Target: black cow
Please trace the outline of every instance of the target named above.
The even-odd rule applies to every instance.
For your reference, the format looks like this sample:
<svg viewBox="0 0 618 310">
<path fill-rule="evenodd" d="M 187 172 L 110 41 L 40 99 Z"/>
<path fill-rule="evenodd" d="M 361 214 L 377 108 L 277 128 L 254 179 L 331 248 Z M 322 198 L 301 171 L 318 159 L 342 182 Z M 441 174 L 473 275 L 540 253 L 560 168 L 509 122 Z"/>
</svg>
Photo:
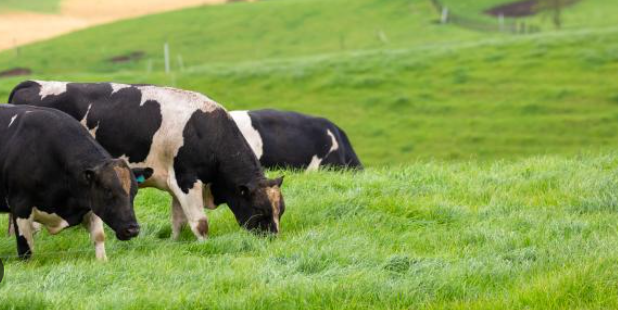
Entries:
<svg viewBox="0 0 618 310">
<path fill-rule="evenodd" d="M 68 115 L 58 110 L 26 106 L 0 105 L 0 212 L 12 214 L 19 256 L 25 259 L 30 257 L 34 249 L 33 230 L 33 223 L 38 222 L 45 226 L 51 234 L 55 234 L 67 227 L 83 224 L 90 232 L 98 260 L 105 260 L 103 221 L 115 231 L 117 239 L 128 240 L 138 235 L 139 228 L 133 209 L 133 202 L 138 187 L 135 175 L 146 178 L 153 174 L 150 168 L 131 170 L 125 161 L 114 158 L 96 142 L 80 124 Z"/>
<path fill-rule="evenodd" d="M 202 94 L 172 88 L 147 85 L 133 85 L 109 83 L 94 83 L 88 84 L 57 82 L 27 81 L 18 85 L 11 94 L 9 101 L 15 104 L 29 104 L 60 109 L 80 121 L 112 156 L 126 159 L 132 167 L 153 167 L 154 175 L 141 186 L 158 188 L 172 193 L 172 237 L 177 239 L 182 225 L 187 221 L 198 240 L 203 240 L 207 236 L 208 224 L 203 207 L 214 208 L 221 203 L 227 203 L 240 225 L 247 228 L 275 233 L 279 232 L 279 222 L 285 208 L 280 189 L 283 178 L 271 180 L 266 178 L 258 161 L 236 125 L 225 109 Z"/>
<path fill-rule="evenodd" d="M 353 169 L 363 169 L 362 165 L 351 145 L 347 136 L 343 130 L 327 119 L 302 114 L 298 113 L 267 109 L 263 110 L 243 111 L 234 111 L 230 113 L 262 165 L 269 168 L 279 167 L 300 169 L 315 170 L 321 167 L 348 168 Z"/>
</svg>

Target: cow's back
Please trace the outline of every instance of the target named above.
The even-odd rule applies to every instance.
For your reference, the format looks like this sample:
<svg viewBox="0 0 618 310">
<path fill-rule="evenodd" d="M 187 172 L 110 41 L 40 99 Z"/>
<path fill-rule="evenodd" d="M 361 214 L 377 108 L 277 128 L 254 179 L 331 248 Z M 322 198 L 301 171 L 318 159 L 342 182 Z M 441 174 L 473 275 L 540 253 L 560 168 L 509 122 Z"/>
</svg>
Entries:
<svg viewBox="0 0 618 310">
<path fill-rule="evenodd" d="M 242 111 L 230 112 L 264 167 L 284 167 L 300 169 L 308 168 L 313 170 L 321 165 L 326 165 L 338 167 L 346 167 L 363 168 L 356 156 L 347 137 L 343 131 L 332 122 L 324 118 L 293 112 L 266 109 L 262 110 Z"/>
<path fill-rule="evenodd" d="M 167 189 L 167 180 L 175 158 L 185 141 L 184 132 L 195 113 L 207 113 L 217 110 L 226 111 L 209 98 L 199 93 L 172 88 L 147 85 L 135 85 L 111 83 L 77 83 L 28 81 L 16 86 L 11 95 L 11 102 L 15 104 L 28 104 L 58 109 L 69 114 L 79 121 L 113 157 L 126 159 L 134 167 L 152 167 L 155 173 L 147 185 Z"/>
</svg>

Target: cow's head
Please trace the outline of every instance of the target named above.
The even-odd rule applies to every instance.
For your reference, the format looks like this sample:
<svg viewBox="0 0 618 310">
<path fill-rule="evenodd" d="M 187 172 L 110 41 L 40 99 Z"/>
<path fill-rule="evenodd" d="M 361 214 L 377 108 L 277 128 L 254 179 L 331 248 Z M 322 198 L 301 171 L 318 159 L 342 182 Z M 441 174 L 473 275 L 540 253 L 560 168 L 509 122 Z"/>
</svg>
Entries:
<svg viewBox="0 0 618 310">
<path fill-rule="evenodd" d="M 283 181 L 283 177 L 275 179 L 263 179 L 249 184 L 243 185 L 233 189 L 233 193 L 228 193 L 226 201 L 231 209 L 240 225 L 252 231 L 256 231 L 262 233 L 270 233 L 277 234 L 280 229 L 280 220 L 285 210 L 285 205 L 281 190 L 281 186 Z"/>
<path fill-rule="evenodd" d="M 91 210 L 116 232 L 116 237 L 120 240 L 128 240 L 138 235 L 140 228 L 136 219 L 133 207 L 133 202 L 138 188 L 136 178 L 142 180 L 149 178 L 153 173 L 152 168 L 139 168 L 131 170 L 125 161 L 120 159 L 113 159 L 105 162 L 95 167 L 85 170 L 83 176 L 89 187 L 89 195 Z"/>
</svg>

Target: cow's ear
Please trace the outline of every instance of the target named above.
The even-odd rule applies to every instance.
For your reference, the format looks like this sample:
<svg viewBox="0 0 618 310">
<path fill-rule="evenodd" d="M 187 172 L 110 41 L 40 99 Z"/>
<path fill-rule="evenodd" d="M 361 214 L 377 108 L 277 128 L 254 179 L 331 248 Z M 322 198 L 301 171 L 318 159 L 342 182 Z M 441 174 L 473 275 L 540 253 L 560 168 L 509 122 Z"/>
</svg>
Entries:
<svg viewBox="0 0 618 310">
<path fill-rule="evenodd" d="M 139 184 L 143 183 L 152 176 L 154 172 L 152 168 L 147 167 L 145 168 L 136 168 L 132 169 L 132 171 L 135 176 L 137 183 Z"/>
<path fill-rule="evenodd" d="M 86 169 L 83 173 L 84 180 L 90 185 L 93 183 L 96 176 L 96 170 L 94 169 Z"/>
<path fill-rule="evenodd" d="M 255 183 L 252 182 L 247 184 L 239 186 L 239 191 L 242 196 L 247 198 L 256 190 L 256 186 Z"/>
<path fill-rule="evenodd" d="M 279 178 L 273 179 L 269 181 L 270 185 L 270 186 L 274 186 L 281 187 L 283 182 L 284 176 L 280 176 Z"/>
<path fill-rule="evenodd" d="M 244 185 L 240 185 L 239 188 L 240 195 L 246 198 L 248 198 L 250 195 L 251 190 L 250 190 L 248 186 Z"/>
</svg>

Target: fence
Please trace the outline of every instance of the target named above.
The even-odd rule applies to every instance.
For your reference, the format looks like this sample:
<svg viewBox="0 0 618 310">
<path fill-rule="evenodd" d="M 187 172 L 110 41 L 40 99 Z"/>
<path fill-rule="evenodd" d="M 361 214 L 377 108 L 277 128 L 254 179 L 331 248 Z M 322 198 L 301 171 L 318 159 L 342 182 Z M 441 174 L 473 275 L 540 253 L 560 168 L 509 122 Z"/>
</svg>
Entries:
<svg viewBox="0 0 618 310">
<path fill-rule="evenodd" d="M 506 18 L 502 16 L 497 17 L 495 23 L 488 22 L 459 15 L 450 11 L 448 7 L 444 5 L 438 0 L 430 0 L 440 15 L 440 23 L 451 23 L 472 30 L 488 32 L 500 32 L 516 34 L 524 34 L 540 32 L 541 28 L 538 26 L 522 20 L 510 18 Z"/>
</svg>

